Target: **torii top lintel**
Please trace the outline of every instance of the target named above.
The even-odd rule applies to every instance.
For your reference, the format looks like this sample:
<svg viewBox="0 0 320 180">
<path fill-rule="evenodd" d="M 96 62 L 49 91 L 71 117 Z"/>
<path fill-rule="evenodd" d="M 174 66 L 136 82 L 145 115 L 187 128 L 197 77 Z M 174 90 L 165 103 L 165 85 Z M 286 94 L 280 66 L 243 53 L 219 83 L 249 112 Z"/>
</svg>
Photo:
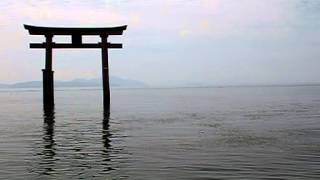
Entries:
<svg viewBox="0 0 320 180">
<path fill-rule="evenodd" d="M 100 36 L 104 40 L 110 35 L 122 35 L 124 30 L 128 27 L 125 24 L 124 26 L 110 27 L 88 28 L 66 27 L 42 27 L 38 26 L 24 25 L 25 29 L 28 30 L 30 35 L 43 35 L 47 38 L 45 43 L 30 43 L 30 48 L 102 48 L 102 43 L 82 43 L 82 35 L 96 35 Z M 72 43 L 56 43 L 52 42 L 52 37 L 55 35 L 70 35 L 72 38 Z M 111 43 L 105 42 L 108 49 L 109 48 L 122 48 L 122 44 Z"/>
<path fill-rule="evenodd" d="M 38 26 L 24 25 L 24 28 L 28 30 L 30 35 L 71 35 L 75 34 L 84 35 L 122 35 L 124 30 L 126 30 L 127 26 L 126 25 L 122 26 L 112 27 L 108 27 L 88 28 L 68 27 L 42 27 Z"/>
</svg>

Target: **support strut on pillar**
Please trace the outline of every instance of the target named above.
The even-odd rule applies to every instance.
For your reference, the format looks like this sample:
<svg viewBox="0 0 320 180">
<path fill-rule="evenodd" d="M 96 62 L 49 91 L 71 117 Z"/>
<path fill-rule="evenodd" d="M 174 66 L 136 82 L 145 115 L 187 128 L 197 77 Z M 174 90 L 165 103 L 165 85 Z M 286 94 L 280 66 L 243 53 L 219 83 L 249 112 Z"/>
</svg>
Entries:
<svg viewBox="0 0 320 180">
<path fill-rule="evenodd" d="M 46 35 L 46 58 L 45 69 L 41 70 L 43 71 L 43 101 L 44 109 L 46 110 L 55 108 L 54 107 L 54 79 L 53 75 L 54 73 L 52 70 L 52 41 L 53 35 Z"/>
<path fill-rule="evenodd" d="M 107 38 L 108 36 L 104 34 L 100 35 L 101 39 L 102 61 L 102 71 L 103 89 L 103 99 L 104 111 L 109 111 L 110 109 L 110 95 L 109 78 L 109 73 L 108 56 L 108 47 Z"/>
</svg>

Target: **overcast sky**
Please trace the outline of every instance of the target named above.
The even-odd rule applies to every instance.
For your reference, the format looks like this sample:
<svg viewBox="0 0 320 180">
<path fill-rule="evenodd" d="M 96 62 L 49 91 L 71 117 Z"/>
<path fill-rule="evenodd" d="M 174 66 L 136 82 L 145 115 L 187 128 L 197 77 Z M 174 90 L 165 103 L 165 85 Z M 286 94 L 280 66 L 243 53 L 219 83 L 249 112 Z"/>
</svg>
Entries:
<svg viewBox="0 0 320 180">
<path fill-rule="evenodd" d="M 236 84 L 268 84 L 291 83 L 305 83 L 320 82 L 320 0 L 158 0 L 117 0 L 77 1 L 57 0 L 53 1 L 23 0 L 18 1 L 0 0 L 0 83 L 7 83 L 34 80 L 41 80 L 42 74 L 41 70 L 44 66 L 44 49 L 29 49 L 28 42 L 42 42 L 43 38 L 31 37 L 23 27 L 23 23 L 42 26 L 82 26 L 87 27 L 129 25 L 124 35 L 109 39 L 114 43 L 122 42 L 125 48 L 118 50 L 110 50 L 110 75 L 139 80 L 151 85 L 209 84 L 213 85 Z M 76 78 L 99 78 L 101 74 L 101 50 L 60 50 L 54 50 L 53 65 L 56 80 L 68 80 Z M 54 41 L 65 41 L 69 39 L 55 37 Z M 100 41 L 98 37 L 86 41 Z"/>
</svg>

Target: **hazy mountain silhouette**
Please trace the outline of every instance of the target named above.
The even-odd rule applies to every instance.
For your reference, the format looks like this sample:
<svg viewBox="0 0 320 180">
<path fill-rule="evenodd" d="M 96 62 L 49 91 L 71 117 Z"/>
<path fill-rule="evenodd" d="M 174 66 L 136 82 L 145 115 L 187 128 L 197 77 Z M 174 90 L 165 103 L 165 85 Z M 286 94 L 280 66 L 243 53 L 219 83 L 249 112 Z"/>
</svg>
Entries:
<svg viewBox="0 0 320 180">
<path fill-rule="evenodd" d="M 76 79 L 68 81 L 55 81 L 55 87 L 95 87 L 102 86 L 102 80 L 97 78 L 98 79 Z M 146 87 L 146 84 L 140 81 L 128 79 L 126 79 L 114 76 L 110 76 L 110 86 L 113 87 Z M 37 88 L 42 87 L 42 81 L 26 81 L 28 82 L 23 82 L 11 84 L 0 84 L 0 88 Z"/>
</svg>

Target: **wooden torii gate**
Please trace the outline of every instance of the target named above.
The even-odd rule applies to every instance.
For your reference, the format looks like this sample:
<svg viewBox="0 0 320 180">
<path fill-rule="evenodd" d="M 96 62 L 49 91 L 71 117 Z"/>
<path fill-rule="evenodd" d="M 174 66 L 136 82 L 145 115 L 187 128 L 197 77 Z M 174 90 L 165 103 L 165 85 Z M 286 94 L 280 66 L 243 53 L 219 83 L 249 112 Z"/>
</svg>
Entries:
<svg viewBox="0 0 320 180">
<path fill-rule="evenodd" d="M 45 62 L 45 69 L 43 69 L 43 106 L 45 110 L 52 109 L 54 108 L 54 84 L 52 66 L 52 48 L 101 48 L 102 52 L 102 68 L 103 90 L 103 103 L 105 111 L 109 111 L 110 105 L 110 95 L 109 78 L 108 55 L 108 48 L 122 48 L 122 44 L 116 44 L 108 43 L 107 39 L 109 35 L 122 35 L 124 30 L 126 30 L 127 26 L 110 27 L 96 28 L 79 28 L 45 27 L 34 26 L 28 25 L 24 25 L 24 28 L 28 30 L 30 35 L 44 35 L 47 41 L 43 43 L 30 43 L 30 48 L 41 48 L 46 49 Z M 52 41 L 52 37 L 56 35 L 71 35 L 72 41 L 71 43 L 56 43 Z M 101 42 L 95 43 L 82 43 L 82 35 L 88 35 L 92 36 L 96 35 L 101 37 Z"/>
</svg>

